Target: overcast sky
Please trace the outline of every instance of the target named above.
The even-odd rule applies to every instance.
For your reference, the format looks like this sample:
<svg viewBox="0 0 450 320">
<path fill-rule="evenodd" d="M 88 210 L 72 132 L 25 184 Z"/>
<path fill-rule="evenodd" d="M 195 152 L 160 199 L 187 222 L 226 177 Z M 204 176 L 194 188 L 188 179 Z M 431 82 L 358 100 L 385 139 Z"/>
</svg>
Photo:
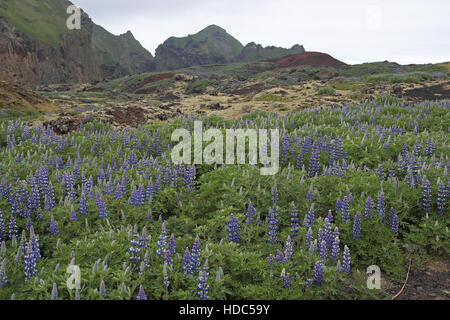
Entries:
<svg viewBox="0 0 450 320">
<path fill-rule="evenodd" d="M 330 0 L 198 0 L 72 0 L 72 2 L 86 11 L 94 21 L 116 35 L 131 31 L 144 47 L 154 54 L 156 47 L 171 36 L 183 36 L 196 33 L 210 24 L 219 25 L 245 45 L 252 41 L 266 46 L 271 45 L 290 47 L 296 43 L 304 45 L 306 50 L 325 52 L 347 63 L 355 63 L 390 60 L 404 64 L 413 63 L 430 63 L 450 61 L 450 1 L 446 0 L 348 0 L 344 1 Z"/>
</svg>

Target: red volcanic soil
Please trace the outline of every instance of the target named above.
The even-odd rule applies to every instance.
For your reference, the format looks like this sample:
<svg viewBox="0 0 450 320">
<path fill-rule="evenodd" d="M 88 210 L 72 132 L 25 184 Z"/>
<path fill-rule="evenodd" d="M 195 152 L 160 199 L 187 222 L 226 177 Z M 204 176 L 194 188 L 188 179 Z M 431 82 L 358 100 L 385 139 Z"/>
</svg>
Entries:
<svg viewBox="0 0 450 320">
<path fill-rule="evenodd" d="M 139 84 L 129 89 L 128 92 L 134 92 L 138 90 L 147 84 L 159 81 L 166 79 L 170 79 L 174 77 L 176 75 L 172 73 L 161 73 L 163 74 L 158 74 L 150 76 L 141 81 Z"/>
<path fill-rule="evenodd" d="M 318 52 L 307 52 L 288 56 L 278 59 L 270 60 L 281 68 L 293 68 L 306 65 L 310 66 L 319 67 L 337 67 L 345 65 L 344 63 L 330 56 L 330 55 Z"/>
</svg>

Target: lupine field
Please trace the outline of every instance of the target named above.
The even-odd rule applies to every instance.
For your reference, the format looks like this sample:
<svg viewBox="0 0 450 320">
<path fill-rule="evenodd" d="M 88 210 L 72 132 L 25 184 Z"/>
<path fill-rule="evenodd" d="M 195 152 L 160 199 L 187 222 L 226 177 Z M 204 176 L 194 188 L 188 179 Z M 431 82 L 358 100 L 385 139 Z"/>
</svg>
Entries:
<svg viewBox="0 0 450 320">
<path fill-rule="evenodd" d="M 150 125 L 122 129 L 95 121 L 87 121 L 78 130 L 60 136 L 41 125 L 32 128 L 20 120 L 4 121 L 0 123 L 0 299 L 116 300 L 269 299 L 389 299 L 395 294 L 384 289 L 385 281 L 403 283 L 409 264 L 418 269 L 417 261 L 428 256 L 449 257 L 449 145 L 450 103 L 446 101 L 405 105 L 396 100 L 386 98 L 340 108 L 320 108 L 308 109 L 282 117 L 272 113 L 254 112 L 232 122 L 218 117 L 201 118 L 183 117 L 165 125 Z M 280 170 L 276 176 L 262 176 L 257 165 L 173 165 L 171 161 L 171 134 L 176 127 L 193 130 L 194 120 L 202 120 L 206 128 L 280 128 Z M 380 266 L 383 280 L 381 290 L 367 290 L 367 266 Z M 78 266 L 81 273 L 80 288 L 68 289 L 69 266 Z"/>
</svg>

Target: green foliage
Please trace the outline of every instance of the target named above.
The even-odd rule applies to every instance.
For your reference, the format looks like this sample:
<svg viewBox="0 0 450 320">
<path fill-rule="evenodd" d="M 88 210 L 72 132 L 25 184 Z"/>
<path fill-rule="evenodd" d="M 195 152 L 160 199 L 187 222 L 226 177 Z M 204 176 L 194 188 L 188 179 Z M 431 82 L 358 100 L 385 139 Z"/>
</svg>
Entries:
<svg viewBox="0 0 450 320">
<path fill-rule="evenodd" d="M 71 4 L 67 1 L 53 0 L 3 0 L 0 9 L 0 15 L 4 17 L 20 31 L 31 36 L 35 40 L 44 42 L 55 46 L 61 44 L 61 35 L 70 32 L 66 25 L 66 21 L 69 16 L 66 12 L 67 7 Z"/>
<path fill-rule="evenodd" d="M 336 93 L 335 89 L 333 87 L 327 86 L 325 87 L 323 87 L 318 90 L 318 94 L 321 95 L 335 95 Z"/>
<path fill-rule="evenodd" d="M 203 79 L 199 79 L 189 84 L 186 90 L 189 93 L 198 93 L 196 94 L 204 93 L 206 89 L 211 83 L 209 80 Z"/>
<path fill-rule="evenodd" d="M 271 102 L 277 102 L 286 103 L 291 101 L 291 98 L 282 95 L 269 93 L 270 94 L 265 94 L 261 96 L 255 98 L 256 101 Z"/>
<path fill-rule="evenodd" d="M 0 207 L 8 224 L 13 209 L 4 192 L 8 182 L 15 194 L 23 182 L 26 187 L 41 165 L 49 165 L 49 178 L 55 189 L 56 206 L 50 210 L 41 210 L 43 220 L 32 219 L 35 233 L 39 235 L 42 259 L 37 262 L 38 277 L 25 282 L 22 256 L 15 262 L 21 238 L 14 242 L 8 238 L 4 243 L 6 250 L 0 254 L 6 260 L 9 283 L 0 289 L 0 299 L 9 299 L 14 292 L 17 299 L 49 299 L 55 282 L 58 287 L 58 299 L 74 299 L 76 293 L 66 287 L 67 268 L 72 259 L 81 271 L 81 299 L 135 299 L 141 284 L 150 300 L 197 299 L 198 276 L 183 274 L 183 256 L 186 248 L 191 248 L 197 235 L 202 249 L 201 264 L 209 263 L 209 297 L 213 299 L 379 299 L 390 297 L 386 290 L 367 292 L 365 269 L 376 264 L 390 281 L 402 281 L 406 271 L 407 261 L 425 259 L 430 255 L 449 255 L 448 212 L 441 216 L 437 215 L 437 179 L 444 179 L 448 135 L 445 129 L 450 120 L 446 105 L 432 102 L 408 106 L 391 97 L 381 97 L 369 103 L 327 110 L 309 109 L 281 117 L 261 111 L 253 112 L 233 121 L 214 116 L 201 119 L 211 127 L 227 129 L 241 125 L 282 129 L 293 142 L 310 136 L 313 142 L 322 141 L 319 164 L 320 172 L 315 178 L 308 175 L 311 151 L 303 153 L 303 166 L 299 166 L 291 151 L 276 176 L 261 176 L 259 165 L 196 165 L 196 179 L 192 186 L 186 187 L 184 172 L 164 183 L 164 169 L 170 156 L 170 140 L 173 130 L 181 127 L 193 130 L 192 119 L 178 119 L 166 125 L 148 125 L 133 129 L 118 129 L 109 124 L 93 121 L 63 137 L 49 136 L 40 128 L 32 129 L 29 137 L 23 139 L 24 123 L 0 121 L 0 150 L 1 194 Z M 350 248 L 352 262 L 350 275 L 337 271 L 337 261 L 320 257 L 317 251 L 311 253 L 306 243 L 307 228 L 302 224 L 313 203 L 315 212 L 314 239 L 318 238 L 330 210 L 333 217 L 332 229 L 338 228 L 340 235 L 340 262 L 344 245 Z M 66 165 L 69 159 L 76 161 L 80 159 L 79 170 L 94 181 L 93 195 L 87 198 L 88 214 L 75 221 L 70 220 L 71 206 L 79 214 L 79 196 L 84 183 L 81 174 L 75 177 L 76 200 L 70 202 L 62 177 L 67 174 L 74 174 L 74 167 Z M 431 183 L 431 211 L 425 215 L 422 203 L 423 194 L 420 185 L 408 186 L 408 168 L 400 161 L 405 143 L 411 156 L 416 144 L 421 146 L 416 159 L 421 163 L 418 173 L 421 177 L 425 174 Z M 156 253 L 164 220 L 169 238 L 172 234 L 176 240 L 176 253 L 173 257 L 173 266 L 166 269 L 170 284 L 166 289 L 163 276 L 164 262 Z M 293 238 L 293 253 L 291 259 L 270 265 L 267 258 L 285 252 L 285 244 L 291 233 L 291 212 L 293 202 L 298 210 L 299 227 L 297 237 Z M 155 183 L 158 175 L 162 186 L 153 199 L 140 206 L 131 206 L 130 199 L 133 187 Z M 125 174 L 130 180 L 122 200 L 105 193 L 105 182 L 98 177 L 101 172 L 111 174 L 111 181 L 121 181 Z M 269 209 L 274 207 L 272 192 L 275 181 L 278 189 L 277 207 L 279 215 L 277 243 L 268 243 Z M 130 260 L 130 241 L 141 238 L 144 229 L 149 238 L 148 245 L 138 254 L 149 266 L 140 270 L 141 265 Z M 337 136 L 342 139 L 345 158 L 333 161 L 342 169 L 342 176 L 330 174 L 330 150 Z M 364 219 L 365 202 L 369 196 L 376 201 L 381 189 L 385 195 L 384 220 L 374 208 L 371 219 Z M 229 242 L 227 224 L 232 213 L 241 224 L 239 244 Z M 323 284 L 307 287 L 308 280 L 314 277 L 314 264 L 321 259 L 326 267 Z M 351 196 L 349 215 L 350 221 L 346 222 L 336 207 L 336 200 Z M 108 219 L 99 220 L 96 191 L 100 193 L 107 203 Z M 353 230 L 354 217 L 359 211 L 362 215 L 360 239 L 354 239 Z M 245 224 L 249 200 L 256 210 L 253 223 Z M 50 236 L 49 225 L 52 214 L 59 227 L 60 235 Z M 390 209 L 400 220 L 398 235 L 392 231 Z M 432 137 L 435 147 L 432 157 L 424 153 L 425 144 Z M 27 219 L 17 216 L 19 231 L 26 230 Z M 284 288 L 282 270 L 291 277 L 291 287 Z M 132 150 L 139 160 L 137 165 L 129 165 Z M 396 177 L 380 177 L 378 170 L 380 164 L 385 175 L 392 172 Z M 16 146 L 7 145 L 8 135 L 15 137 Z M 100 285 L 104 280 L 107 297 L 101 296 Z M 160 146 L 161 155 L 154 152 L 155 141 Z M 293 145 L 298 153 L 302 145 Z M 221 268 L 223 275 L 216 277 Z"/>
<path fill-rule="evenodd" d="M 383 74 L 369 75 L 364 77 L 363 81 L 373 83 L 378 83 L 382 82 L 389 83 L 417 83 L 419 82 L 433 79 L 432 74 L 424 72 L 411 72 L 413 73 L 399 74 Z"/>
</svg>

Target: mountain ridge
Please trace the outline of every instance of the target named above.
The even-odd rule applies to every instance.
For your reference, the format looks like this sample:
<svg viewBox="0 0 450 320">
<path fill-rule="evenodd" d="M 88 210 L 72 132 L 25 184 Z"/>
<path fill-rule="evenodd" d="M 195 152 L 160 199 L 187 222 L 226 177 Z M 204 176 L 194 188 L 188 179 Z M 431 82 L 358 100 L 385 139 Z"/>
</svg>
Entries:
<svg viewBox="0 0 450 320">
<path fill-rule="evenodd" d="M 253 42 L 245 46 L 220 26 L 212 24 L 196 33 L 181 37 L 170 37 L 159 45 L 154 56 L 139 43 L 130 30 L 118 36 L 111 33 L 101 26 L 94 23 L 87 13 L 81 9 L 82 30 L 68 30 L 65 23 L 69 16 L 65 10 L 73 3 L 68 0 L 0 0 L 0 80 L 9 81 L 28 86 L 62 83 L 72 83 L 95 82 L 139 73 L 176 70 L 198 65 L 221 64 L 240 62 L 248 63 L 268 60 L 305 52 L 304 46 L 296 45 L 289 49 L 272 46 L 264 47 Z"/>
<path fill-rule="evenodd" d="M 81 9 L 81 22 L 82 28 L 78 30 L 68 30 L 65 21 L 69 17 L 64 9 L 73 4 L 68 0 L 22 0 L 18 2 L 14 0 L 0 0 L 0 71 L 0 79 L 14 82 L 25 85 L 49 84 L 54 83 L 74 83 L 100 81 L 106 78 L 114 78 L 140 72 L 149 72 L 155 70 L 154 58 L 134 37 L 130 32 L 117 36 L 110 33 L 102 27 L 95 24 L 85 12 Z"/>
</svg>

